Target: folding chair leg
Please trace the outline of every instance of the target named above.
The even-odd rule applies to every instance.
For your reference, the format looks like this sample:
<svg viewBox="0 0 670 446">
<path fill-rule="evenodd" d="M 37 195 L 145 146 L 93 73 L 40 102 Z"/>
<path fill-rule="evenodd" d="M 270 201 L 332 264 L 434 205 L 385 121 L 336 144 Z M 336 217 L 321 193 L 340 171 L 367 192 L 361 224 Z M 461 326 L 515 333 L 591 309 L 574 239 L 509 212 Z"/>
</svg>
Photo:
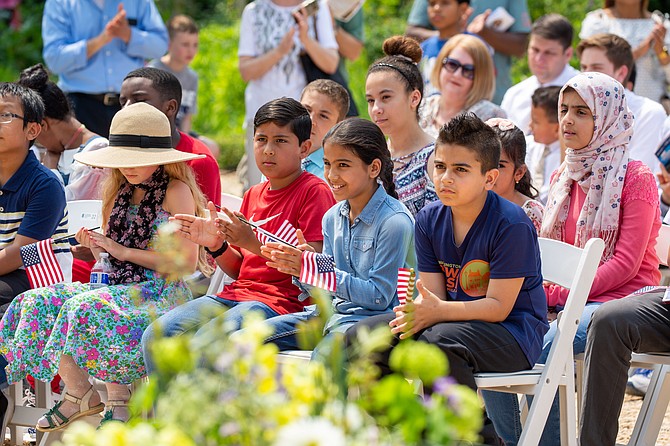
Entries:
<svg viewBox="0 0 670 446">
<path fill-rule="evenodd" d="M 566 386 L 559 386 L 559 390 L 560 424 L 561 446 L 577 446 L 576 411 L 576 403 L 574 387 L 574 381 L 569 378 Z"/>
<path fill-rule="evenodd" d="M 576 419 L 579 420 L 581 416 L 581 408 L 583 397 L 584 373 L 584 365 L 585 367 L 584 358 L 584 354 L 582 353 L 575 356 L 575 375 L 577 398 L 577 406 Z"/>
<path fill-rule="evenodd" d="M 544 430 L 554 396 L 557 394 L 557 385 L 547 383 L 543 386 L 539 386 L 539 390 L 533 398 L 525 421 L 523 425 L 522 433 L 517 446 L 537 446 Z"/>
<path fill-rule="evenodd" d="M 632 434 L 628 446 L 636 446 L 655 445 L 670 399 L 670 379 L 667 378 L 670 371 L 670 366 L 666 365 L 654 365 L 652 377 Z"/>
</svg>

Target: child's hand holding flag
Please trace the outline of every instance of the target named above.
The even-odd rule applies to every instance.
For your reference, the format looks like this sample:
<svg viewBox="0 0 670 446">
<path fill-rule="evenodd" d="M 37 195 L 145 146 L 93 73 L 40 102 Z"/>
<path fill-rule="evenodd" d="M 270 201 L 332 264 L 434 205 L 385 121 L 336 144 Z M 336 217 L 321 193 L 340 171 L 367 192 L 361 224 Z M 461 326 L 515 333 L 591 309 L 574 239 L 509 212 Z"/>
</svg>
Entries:
<svg viewBox="0 0 670 446">
<path fill-rule="evenodd" d="M 307 243 L 301 231 L 297 229 L 296 234 L 298 241 L 297 248 L 292 247 L 285 244 L 267 241 L 261 248 L 261 253 L 269 259 L 267 265 L 287 274 L 297 277 L 301 282 L 333 292 L 336 290 L 336 277 L 333 257 L 315 252 L 313 248 Z"/>
<path fill-rule="evenodd" d="M 315 252 L 313 247 L 307 243 L 301 230 L 297 229 L 295 234 L 297 239 L 297 246 L 293 247 L 282 243 L 272 241 L 268 238 L 261 247 L 261 254 L 268 259 L 267 266 L 274 268 L 281 272 L 292 275 L 299 278 L 302 265 L 302 253 L 305 251 Z"/>
</svg>

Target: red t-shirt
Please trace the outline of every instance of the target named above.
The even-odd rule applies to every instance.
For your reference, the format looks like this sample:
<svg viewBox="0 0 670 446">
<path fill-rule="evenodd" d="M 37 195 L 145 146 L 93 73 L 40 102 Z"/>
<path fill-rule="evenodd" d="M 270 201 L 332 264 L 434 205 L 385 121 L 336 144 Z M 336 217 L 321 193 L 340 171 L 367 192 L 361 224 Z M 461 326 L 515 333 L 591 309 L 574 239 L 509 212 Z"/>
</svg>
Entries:
<svg viewBox="0 0 670 446">
<path fill-rule="evenodd" d="M 193 171 L 195 175 L 197 183 L 207 200 L 211 201 L 220 206 L 221 198 L 221 188 L 219 168 L 217 161 L 212 155 L 208 147 L 202 142 L 180 131 L 181 138 L 175 149 L 186 153 L 203 154 L 206 158 L 195 159 L 187 162 Z"/>
<path fill-rule="evenodd" d="M 270 190 L 268 181 L 254 186 L 245 193 L 241 208 L 242 215 L 257 221 L 279 214 L 279 216 L 264 224 L 261 228 L 276 234 L 286 219 L 297 229 L 301 229 L 307 242 L 323 242 L 322 219 L 326 211 L 335 204 L 334 196 L 327 184 L 319 178 L 307 172 L 303 172 L 293 183 L 281 189 Z M 240 248 L 243 258 L 238 279 L 226 286 L 217 296 L 234 301 L 256 301 L 265 303 L 280 314 L 302 311 L 303 303 L 298 300 L 299 290 L 292 282 L 292 277 L 266 265 L 267 259 Z"/>
</svg>

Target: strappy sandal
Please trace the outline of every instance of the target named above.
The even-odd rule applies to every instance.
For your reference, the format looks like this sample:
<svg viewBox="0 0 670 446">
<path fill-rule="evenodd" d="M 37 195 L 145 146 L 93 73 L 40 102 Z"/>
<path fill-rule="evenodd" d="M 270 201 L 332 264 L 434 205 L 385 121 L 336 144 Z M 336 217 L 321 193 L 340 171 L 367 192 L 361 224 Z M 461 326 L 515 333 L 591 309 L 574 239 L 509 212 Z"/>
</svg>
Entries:
<svg viewBox="0 0 670 446">
<path fill-rule="evenodd" d="M 128 407 L 129 403 L 129 400 L 108 400 L 106 404 L 107 409 L 104 413 L 99 425 L 98 428 L 99 429 L 105 424 L 109 422 L 119 422 L 123 423 L 127 421 L 117 419 L 113 418 L 114 414 L 114 409 L 117 407 Z"/>
<path fill-rule="evenodd" d="M 105 406 L 102 402 L 95 406 L 91 407 L 88 405 L 93 394 L 93 385 L 80 399 L 66 392 L 63 397 L 63 400 L 60 401 L 43 416 L 49 424 L 48 426 L 40 426 L 38 423 L 35 427 L 39 432 L 49 432 L 62 429 L 69 425 L 74 421 L 80 418 L 91 415 L 97 414 L 103 411 Z M 79 411 L 67 417 L 62 414 L 59 409 L 65 400 L 79 405 Z"/>
</svg>

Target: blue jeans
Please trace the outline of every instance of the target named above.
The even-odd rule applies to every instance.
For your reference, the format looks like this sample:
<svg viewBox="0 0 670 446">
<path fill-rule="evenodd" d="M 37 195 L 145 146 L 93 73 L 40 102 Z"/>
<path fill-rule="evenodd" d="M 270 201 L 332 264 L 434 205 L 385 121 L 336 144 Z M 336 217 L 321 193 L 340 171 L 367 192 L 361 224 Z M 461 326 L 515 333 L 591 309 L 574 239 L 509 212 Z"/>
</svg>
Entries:
<svg viewBox="0 0 670 446">
<path fill-rule="evenodd" d="M 178 336 L 187 333 L 194 333 L 194 343 L 206 338 L 205 333 L 219 328 L 223 322 L 230 333 L 240 330 L 245 314 L 250 311 L 261 312 L 267 319 L 280 315 L 266 304 L 254 301 L 245 301 L 241 302 L 206 296 L 188 302 L 175 308 L 157 319 L 145 331 L 142 338 L 143 355 L 148 375 L 155 371 L 155 366 L 152 360 L 150 352 L 150 346 L 157 337 L 169 337 Z"/>
<path fill-rule="evenodd" d="M 520 437 L 522 428 L 520 418 L 520 410 L 517 395 L 485 390 L 481 390 L 488 416 L 492 419 L 496 432 L 504 441 L 506 446 L 516 446 Z M 540 442 L 540 446 L 560 446 L 560 417 L 558 396 L 556 394 Z M 594 312 L 602 304 L 598 302 L 591 302 L 586 304 L 579 323 L 573 344 L 574 355 L 585 352 L 587 333 L 587 328 Z M 557 329 L 557 321 L 553 321 L 550 325 L 549 330 L 545 335 L 543 349 L 537 363 L 545 364 Z"/>
<path fill-rule="evenodd" d="M 300 350 L 297 340 L 298 324 L 305 322 L 319 314 L 315 305 L 310 305 L 300 312 L 292 313 L 271 317 L 266 319 L 266 323 L 273 329 L 273 334 L 264 341 L 267 343 L 274 343 L 279 349 L 279 351 L 294 350 Z M 241 333 L 245 330 L 241 330 L 237 333 Z"/>
</svg>

